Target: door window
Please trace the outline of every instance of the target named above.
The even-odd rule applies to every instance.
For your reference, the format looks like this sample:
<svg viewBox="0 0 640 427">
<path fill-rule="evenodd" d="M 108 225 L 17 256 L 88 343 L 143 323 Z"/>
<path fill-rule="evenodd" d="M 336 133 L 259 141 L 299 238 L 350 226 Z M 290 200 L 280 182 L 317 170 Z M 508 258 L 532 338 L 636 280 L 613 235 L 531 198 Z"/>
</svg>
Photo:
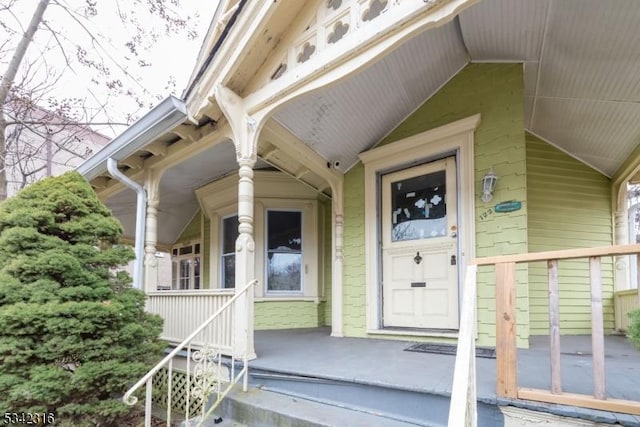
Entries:
<svg viewBox="0 0 640 427">
<path fill-rule="evenodd" d="M 445 184 L 446 172 L 442 170 L 427 174 L 397 181 L 391 183 L 391 242 L 441 237 L 447 234 L 446 202 L 445 204 L 446 188 Z"/>
</svg>

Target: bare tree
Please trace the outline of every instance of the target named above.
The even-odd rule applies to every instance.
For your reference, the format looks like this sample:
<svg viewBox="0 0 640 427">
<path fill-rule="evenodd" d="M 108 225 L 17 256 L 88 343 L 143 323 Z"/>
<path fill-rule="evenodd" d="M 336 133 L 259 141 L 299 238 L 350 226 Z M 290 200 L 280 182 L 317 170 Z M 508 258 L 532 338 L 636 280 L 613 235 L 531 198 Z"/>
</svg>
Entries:
<svg viewBox="0 0 640 427">
<path fill-rule="evenodd" d="M 86 138 L 95 137 L 92 126 L 105 125 L 110 127 L 128 125 L 143 110 L 150 107 L 165 94 L 155 94 L 146 88 L 143 81 L 135 76 L 135 71 L 152 66 L 144 53 L 162 37 L 184 34 L 191 39 L 196 36 L 190 25 L 194 16 L 183 17 L 179 7 L 180 0 L 135 0 L 102 2 L 99 7 L 97 0 L 39 0 L 26 27 L 22 27 L 16 14 L 17 0 L 0 0 L 0 41 L 0 64 L 6 65 L 0 84 L 0 201 L 6 199 L 10 174 L 14 185 L 20 188 L 38 178 L 51 174 L 55 165 L 86 157 L 91 154 Z M 115 43 L 111 36 L 99 32 L 94 24 L 96 17 L 109 5 L 114 10 L 127 38 Z M 89 77 L 87 82 L 77 82 L 87 86 L 85 96 L 65 96 L 60 89 L 60 80 L 66 72 Z M 112 101 L 120 96 L 134 102 L 131 111 L 114 111 L 111 107 Z M 166 92 L 172 91 L 173 76 L 167 76 Z"/>
</svg>

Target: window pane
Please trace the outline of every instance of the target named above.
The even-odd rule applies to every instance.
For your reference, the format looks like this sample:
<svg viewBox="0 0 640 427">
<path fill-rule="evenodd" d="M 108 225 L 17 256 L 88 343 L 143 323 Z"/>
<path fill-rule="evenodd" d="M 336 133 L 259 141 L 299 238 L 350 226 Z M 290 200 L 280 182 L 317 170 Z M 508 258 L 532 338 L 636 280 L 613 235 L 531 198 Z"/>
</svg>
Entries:
<svg viewBox="0 0 640 427">
<path fill-rule="evenodd" d="M 301 290 L 301 267 L 302 255 L 293 253 L 268 253 L 268 265 L 267 269 L 268 277 L 268 291 L 297 291 Z"/>
<path fill-rule="evenodd" d="M 191 246 L 187 246 L 185 247 L 181 247 L 179 250 L 179 255 L 182 255 L 191 254 L 192 252 L 193 247 Z"/>
<path fill-rule="evenodd" d="M 172 289 L 178 289 L 178 265 L 176 262 L 172 262 Z"/>
<path fill-rule="evenodd" d="M 199 254 L 200 252 L 200 244 L 196 244 L 195 247 L 195 254 Z"/>
<path fill-rule="evenodd" d="M 223 219 L 223 232 L 222 230 L 223 238 L 223 254 L 235 253 L 235 244 L 238 237 L 238 217 L 239 216 L 236 215 Z"/>
<path fill-rule="evenodd" d="M 235 254 L 230 254 L 222 257 L 223 269 L 223 288 L 235 288 Z"/>
<path fill-rule="evenodd" d="M 190 288 L 189 284 L 190 272 L 191 259 L 185 260 L 180 260 L 180 270 L 179 274 L 180 278 L 180 289 L 188 289 Z"/>
<path fill-rule="evenodd" d="M 193 261 L 193 289 L 200 289 L 200 257 L 196 257 Z"/>
<path fill-rule="evenodd" d="M 279 211 L 268 211 L 268 251 L 291 252 L 300 253 L 301 249 L 301 212 Z"/>
<path fill-rule="evenodd" d="M 447 226 L 445 197 L 446 193 L 445 180 L 445 170 L 391 183 L 391 219 L 392 223 L 391 234 L 392 241 L 400 241 L 439 237 L 446 235 Z"/>
</svg>

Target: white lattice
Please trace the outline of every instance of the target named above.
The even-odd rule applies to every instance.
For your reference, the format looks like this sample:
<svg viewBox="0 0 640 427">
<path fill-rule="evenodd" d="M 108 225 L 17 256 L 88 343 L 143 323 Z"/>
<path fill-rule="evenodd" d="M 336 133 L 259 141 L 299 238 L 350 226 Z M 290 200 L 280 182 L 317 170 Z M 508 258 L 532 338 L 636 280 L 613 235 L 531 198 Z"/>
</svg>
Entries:
<svg viewBox="0 0 640 427">
<path fill-rule="evenodd" d="M 189 404 L 189 414 L 198 414 L 202 411 L 203 399 L 194 396 L 195 384 L 192 375 L 188 382 L 187 373 L 176 371 L 172 371 L 171 399 L 171 404 L 172 410 L 182 414 L 186 414 L 187 404 L 187 390 L 188 384 L 190 389 Z M 153 403 L 162 408 L 166 408 L 168 399 L 167 386 L 168 388 L 168 369 L 162 369 L 153 377 Z"/>
</svg>

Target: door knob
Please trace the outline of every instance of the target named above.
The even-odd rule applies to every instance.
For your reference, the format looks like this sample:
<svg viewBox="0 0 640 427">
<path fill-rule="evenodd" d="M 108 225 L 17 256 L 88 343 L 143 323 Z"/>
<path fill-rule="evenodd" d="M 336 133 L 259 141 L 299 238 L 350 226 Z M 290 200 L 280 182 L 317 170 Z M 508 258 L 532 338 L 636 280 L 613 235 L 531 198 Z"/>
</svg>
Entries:
<svg viewBox="0 0 640 427">
<path fill-rule="evenodd" d="M 422 258 L 419 253 L 418 251 L 416 255 L 414 258 L 413 257 L 415 263 L 418 264 L 420 264 L 422 260 Z"/>
</svg>

